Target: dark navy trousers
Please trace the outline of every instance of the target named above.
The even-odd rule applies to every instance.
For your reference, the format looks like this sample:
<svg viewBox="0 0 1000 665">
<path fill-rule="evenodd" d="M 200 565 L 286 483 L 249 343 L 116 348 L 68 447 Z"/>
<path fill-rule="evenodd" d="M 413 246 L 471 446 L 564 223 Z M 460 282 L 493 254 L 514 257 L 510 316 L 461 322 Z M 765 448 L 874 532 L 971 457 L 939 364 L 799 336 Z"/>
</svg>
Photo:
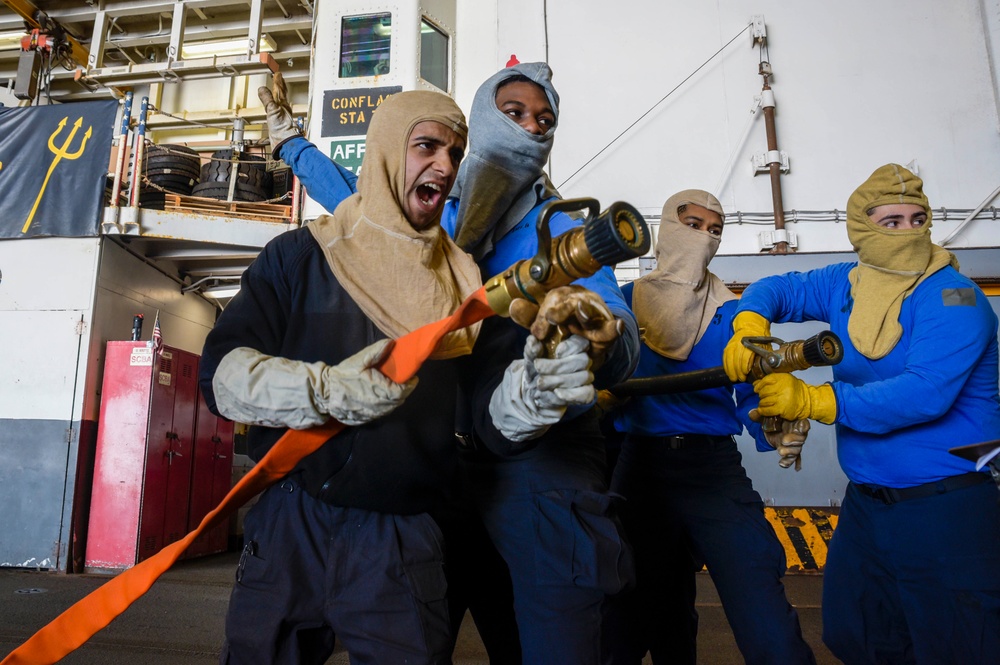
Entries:
<svg viewBox="0 0 1000 665">
<path fill-rule="evenodd" d="M 762 501 L 742 466 L 742 458 L 732 437 L 688 435 L 682 439 L 628 436 L 623 443 L 613 476 L 612 491 L 623 496 L 622 519 L 635 556 L 637 588 L 608 601 L 605 641 L 606 661 L 620 665 L 638 665 L 648 650 L 654 663 L 696 663 L 697 616 L 695 608 L 695 573 L 704 563 L 713 580 L 740 651 L 748 664 L 800 665 L 816 663 L 811 650 L 802 637 L 797 614 L 786 599 L 782 579 L 787 565 L 783 548 L 764 514 Z"/>
<path fill-rule="evenodd" d="M 470 495 L 474 497 L 488 533 L 508 566 L 513 586 L 515 611 L 525 665 L 595 665 L 600 662 L 601 611 L 605 597 L 630 585 L 634 576 L 631 557 L 613 501 L 607 490 L 604 446 L 594 418 L 575 424 L 573 437 L 550 437 L 537 447 L 512 459 L 477 453 L 463 455 L 462 465 Z"/>
<path fill-rule="evenodd" d="M 889 504 L 861 493 L 856 485 L 849 483 L 831 544 L 824 573 L 823 600 L 823 639 L 834 655 L 848 664 L 1000 665 L 1000 495 L 994 482 L 985 483 L 928 497 Z"/>
<path fill-rule="evenodd" d="M 327 505 L 309 496 L 294 482 L 287 480 L 268 489 L 247 514 L 244 524 L 245 547 L 237 571 L 226 620 L 226 639 L 220 661 L 223 665 L 324 664 L 333 652 L 335 636 L 349 652 L 352 665 L 398 663 L 441 665 L 450 663 L 452 641 L 446 597 L 443 537 L 430 514 L 402 516 Z"/>
</svg>

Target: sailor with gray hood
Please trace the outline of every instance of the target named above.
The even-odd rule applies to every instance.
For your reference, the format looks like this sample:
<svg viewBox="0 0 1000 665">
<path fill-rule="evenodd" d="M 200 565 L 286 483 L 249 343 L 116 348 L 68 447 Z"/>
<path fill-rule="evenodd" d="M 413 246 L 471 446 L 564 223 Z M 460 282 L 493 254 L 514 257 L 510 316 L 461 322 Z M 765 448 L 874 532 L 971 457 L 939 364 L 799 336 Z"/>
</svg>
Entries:
<svg viewBox="0 0 1000 665">
<path fill-rule="evenodd" d="M 468 416 L 458 425 L 464 435 L 462 457 L 467 484 L 492 540 L 509 567 L 514 587 L 514 604 L 525 663 L 570 662 L 581 665 L 599 662 L 600 607 L 606 594 L 615 593 L 632 582 L 631 559 L 607 491 L 604 445 L 591 404 L 551 407 L 538 401 L 530 414 L 519 408 L 529 403 L 520 387 L 529 379 L 539 348 L 526 329 L 505 318 L 484 323 L 484 333 L 515 341 L 483 371 L 497 387 L 487 409 L 505 435 L 503 439 L 492 438 Z M 522 63 L 500 71 L 479 86 L 470 115 L 470 151 L 442 215 L 442 227 L 474 256 L 483 276 L 495 275 L 537 252 L 536 221 L 544 203 L 559 197 L 544 171 L 558 120 L 559 100 L 546 63 Z M 613 270 L 606 268 L 562 292 L 568 302 L 586 312 L 597 325 L 589 333 L 586 350 L 595 362 L 591 370 L 595 387 L 609 386 L 629 377 L 638 359 L 638 327 L 620 292 Z M 293 138 L 283 143 L 280 154 L 320 204 L 329 209 L 351 190 L 355 177 L 304 140 Z M 558 212 L 551 217 L 550 230 L 553 237 L 579 226 L 582 221 Z M 537 313 L 531 307 L 511 314 L 524 326 Z M 520 369 L 508 360 L 525 358 Z M 467 412 L 474 414 L 482 407 L 473 403 Z"/>
</svg>

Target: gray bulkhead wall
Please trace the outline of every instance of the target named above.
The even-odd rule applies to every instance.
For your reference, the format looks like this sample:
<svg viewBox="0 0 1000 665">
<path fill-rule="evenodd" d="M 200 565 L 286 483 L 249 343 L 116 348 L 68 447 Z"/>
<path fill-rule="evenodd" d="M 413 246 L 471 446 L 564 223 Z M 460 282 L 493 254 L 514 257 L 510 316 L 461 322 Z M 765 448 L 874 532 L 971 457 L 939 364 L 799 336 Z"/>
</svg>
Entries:
<svg viewBox="0 0 1000 665">
<path fill-rule="evenodd" d="M 132 315 L 141 312 L 147 317 L 142 338 L 149 339 L 157 308 L 165 343 L 198 353 L 215 319 L 215 307 L 198 296 L 181 294 L 181 286 L 107 238 L 42 238 L 0 241 L 0 506 L 0 566 L 75 570 L 74 560 L 82 560 L 97 426 L 105 344 L 110 339 L 130 339 Z"/>
<path fill-rule="evenodd" d="M 98 264 L 99 238 L 42 238 L 0 241 L 0 445 L 0 534 L 0 566 L 51 568 L 65 571 L 77 467 L 81 428 L 85 361 L 93 301 L 93 287 Z"/>
</svg>

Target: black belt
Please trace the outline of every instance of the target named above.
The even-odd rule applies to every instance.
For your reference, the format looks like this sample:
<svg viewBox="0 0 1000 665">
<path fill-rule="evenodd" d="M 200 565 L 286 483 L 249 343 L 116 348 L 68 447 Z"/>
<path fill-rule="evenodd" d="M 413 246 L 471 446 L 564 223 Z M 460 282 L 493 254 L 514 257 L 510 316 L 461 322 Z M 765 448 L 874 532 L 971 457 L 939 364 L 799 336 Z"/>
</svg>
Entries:
<svg viewBox="0 0 1000 665">
<path fill-rule="evenodd" d="M 989 481 L 991 477 L 985 473 L 975 472 L 967 473 L 920 485 L 904 488 L 895 488 L 862 484 L 854 484 L 862 494 L 881 501 L 887 505 L 909 500 L 923 498 L 945 493 L 954 490 L 973 486 Z"/>
<path fill-rule="evenodd" d="M 680 435 L 662 436 L 628 435 L 630 440 L 657 445 L 664 445 L 673 450 L 696 448 L 703 448 L 717 442 L 729 442 L 732 437 L 720 435 L 690 434 L 678 434 Z"/>
</svg>

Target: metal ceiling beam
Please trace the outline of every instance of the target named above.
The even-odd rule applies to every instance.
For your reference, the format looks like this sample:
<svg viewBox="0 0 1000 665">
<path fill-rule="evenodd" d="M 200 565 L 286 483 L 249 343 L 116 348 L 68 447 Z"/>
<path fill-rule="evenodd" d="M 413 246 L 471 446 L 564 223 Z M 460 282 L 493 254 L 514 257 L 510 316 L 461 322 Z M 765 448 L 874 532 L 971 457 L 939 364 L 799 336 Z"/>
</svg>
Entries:
<svg viewBox="0 0 1000 665">
<path fill-rule="evenodd" d="M 101 10 L 108 12 L 108 16 L 127 16 L 150 15 L 161 13 L 172 14 L 175 1 L 161 0 L 157 1 L 141 0 L 118 0 L 101 2 Z M 84 2 L 79 2 L 75 7 L 55 8 L 46 12 L 49 17 L 60 22 L 69 23 L 90 22 L 97 8 L 89 5 Z M 191 8 L 207 8 L 225 6 L 236 6 L 244 8 L 248 5 L 247 0 L 236 1 L 232 0 L 186 0 L 186 4 Z M 25 2 L 29 0 L 2 0 L 7 4 L 14 2 Z"/>
<path fill-rule="evenodd" d="M 263 106 L 245 108 L 192 112 L 174 112 L 168 115 L 153 112 L 147 119 L 146 127 L 149 131 L 185 127 L 194 124 L 216 126 L 222 128 L 231 128 L 234 120 L 240 118 L 250 125 L 262 124 L 266 122 L 266 113 Z M 305 116 L 308 112 L 308 104 L 302 104 L 292 105 L 293 116 Z"/>
<path fill-rule="evenodd" d="M 185 29 L 187 41 L 199 40 L 220 39 L 247 35 L 247 21 L 226 21 L 216 23 L 194 24 L 189 22 Z M 163 44 L 167 44 L 170 40 L 171 35 L 166 33 L 150 33 L 148 34 L 130 35 L 109 39 L 106 43 L 106 48 L 124 48 Z M 269 34 L 291 33 L 297 30 L 312 30 L 311 19 L 295 20 L 284 20 L 280 18 L 263 19 L 262 26 L 262 31 Z"/>
<path fill-rule="evenodd" d="M 312 17 L 306 14 L 296 14 L 287 19 L 281 16 L 264 18 L 263 27 L 265 32 L 291 32 L 297 30 L 309 30 L 312 26 Z M 227 31 L 232 34 L 208 35 L 202 38 L 209 38 L 213 36 L 232 36 L 247 33 L 247 21 L 228 20 L 218 21 L 208 18 L 202 18 L 199 14 L 200 21 L 189 30 L 220 30 Z M 47 15 L 61 23 L 91 23 L 96 13 L 95 9 L 82 3 L 83 9 L 73 10 L 71 12 L 54 10 Z M 18 30 L 22 27 L 21 22 L 0 15 L 0 31 Z M 106 2 L 104 11 L 110 16 L 154 16 L 159 12 L 135 11 L 127 15 L 108 8 Z M 148 39 L 154 37 L 168 38 L 169 34 L 165 33 L 159 34 L 151 33 L 147 35 L 137 35 L 135 39 L 146 39 L 142 44 L 150 43 Z M 167 3 L 168 8 L 161 11 L 172 15 L 175 3 Z M 194 2 L 188 0 L 185 4 L 197 14 L 199 13 L 196 7 L 191 7 Z M 4 4 L 22 0 L 3 0 Z M 246 1 L 239 5 L 245 10 Z M 138 44 L 125 43 L 129 46 Z M 130 6 L 139 4 L 133 2 Z"/>
<path fill-rule="evenodd" d="M 45 14 L 51 19 L 59 23 L 61 22 L 50 14 L 41 11 L 38 7 L 28 0 L 2 0 L 4 4 L 11 8 L 14 12 L 21 16 L 32 28 L 40 28 L 42 27 L 36 18 L 38 12 Z M 75 62 L 81 66 L 86 67 L 88 63 L 89 51 L 68 33 L 65 37 L 70 47 L 70 56 Z"/>
<path fill-rule="evenodd" d="M 164 63 L 146 63 L 124 66 L 97 68 L 77 72 L 74 78 L 87 86 L 125 87 L 191 79 L 215 78 L 221 76 L 238 76 L 279 71 L 279 66 L 269 54 L 262 53 L 251 59 L 241 56 L 213 57 Z"/>
</svg>

